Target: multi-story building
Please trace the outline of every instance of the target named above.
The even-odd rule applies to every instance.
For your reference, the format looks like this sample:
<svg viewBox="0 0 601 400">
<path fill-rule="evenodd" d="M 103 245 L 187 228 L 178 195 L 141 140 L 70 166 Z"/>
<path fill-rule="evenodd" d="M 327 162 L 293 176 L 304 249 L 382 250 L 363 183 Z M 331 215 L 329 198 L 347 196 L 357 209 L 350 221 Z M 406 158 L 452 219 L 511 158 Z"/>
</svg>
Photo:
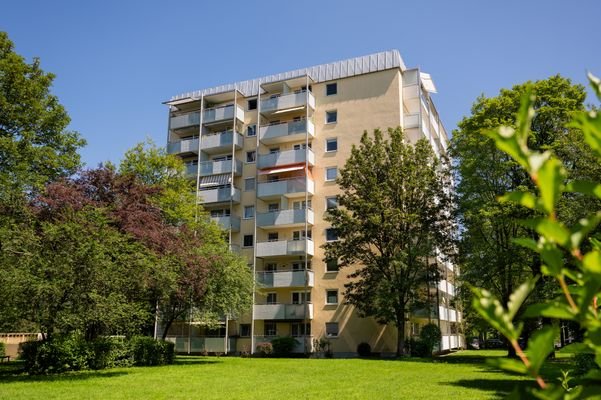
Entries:
<svg viewBox="0 0 601 400">
<path fill-rule="evenodd" d="M 227 231 L 232 249 L 245 256 L 255 275 L 256 286 L 253 309 L 244 315 L 225 321 L 222 330 L 206 331 L 196 325 L 176 324 L 168 334 L 176 342 L 178 351 L 187 352 L 211 351 L 252 352 L 257 343 L 267 341 L 276 336 L 294 336 L 299 340 L 298 352 L 312 351 L 313 339 L 328 338 L 336 355 L 355 355 L 358 343 L 367 342 L 375 352 L 390 353 L 395 351 L 396 327 L 380 325 L 372 318 L 360 318 L 352 306 L 345 304 L 343 294 L 348 272 L 335 264 L 325 262 L 322 245 L 329 240 L 336 240 L 335 233 L 323 218 L 328 208 L 337 206 L 337 173 L 365 130 L 402 126 L 411 141 L 426 137 L 437 154 L 447 151 L 448 138 L 430 96 L 435 90 L 432 79 L 417 68 L 407 69 L 398 51 L 394 50 L 202 90 L 176 96 L 166 103 L 169 107 L 168 151 L 181 157 L 187 166 L 190 177 L 196 180 L 198 198 L 213 219 Z M 463 343 L 460 331 L 461 313 L 453 307 L 455 269 L 452 264 L 440 261 L 440 268 L 444 279 L 430 289 L 432 301 L 430 310 L 413 313 L 407 334 L 418 334 L 419 326 L 431 321 L 439 324 L 443 333 L 442 349 L 461 347 Z"/>
</svg>

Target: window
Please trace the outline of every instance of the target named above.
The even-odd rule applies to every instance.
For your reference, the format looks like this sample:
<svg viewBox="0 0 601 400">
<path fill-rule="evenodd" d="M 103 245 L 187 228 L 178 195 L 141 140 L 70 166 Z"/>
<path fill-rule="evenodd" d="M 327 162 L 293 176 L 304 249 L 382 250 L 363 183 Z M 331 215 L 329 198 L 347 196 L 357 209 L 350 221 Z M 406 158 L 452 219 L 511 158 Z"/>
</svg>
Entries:
<svg viewBox="0 0 601 400">
<path fill-rule="evenodd" d="M 250 337 L 251 335 L 251 325 L 249 324 L 240 324 L 240 336 L 243 337 Z"/>
<path fill-rule="evenodd" d="M 335 110 L 333 111 L 326 111 L 326 124 L 330 124 L 338 122 L 337 121 L 337 111 Z"/>
<path fill-rule="evenodd" d="M 336 95 L 337 93 L 337 83 L 329 83 L 331 84 L 326 84 L 326 96 Z"/>
<path fill-rule="evenodd" d="M 226 216 L 230 216 L 230 210 L 229 208 L 227 209 L 219 209 L 211 210 L 211 212 L 210 214 L 212 218 L 216 218 Z"/>
<path fill-rule="evenodd" d="M 277 304 L 277 294 L 273 292 L 269 293 L 267 293 L 266 303 L 269 304 Z"/>
<path fill-rule="evenodd" d="M 248 137 L 252 137 L 256 136 L 256 124 L 251 125 L 247 126 L 247 129 L 246 134 Z"/>
<path fill-rule="evenodd" d="M 246 154 L 246 162 L 249 163 L 254 163 L 256 159 L 256 151 L 248 151 Z"/>
<path fill-rule="evenodd" d="M 264 324 L 264 335 L 267 336 L 276 336 L 277 334 L 276 324 L 275 322 L 271 322 L 265 321 Z"/>
<path fill-rule="evenodd" d="M 307 205 L 308 203 L 308 206 L 309 210 L 312 206 L 312 202 L 309 199 L 307 203 L 304 199 L 303 201 L 297 201 L 293 202 L 293 208 L 294 210 L 298 210 L 305 209 Z"/>
<path fill-rule="evenodd" d="M 255 190 L 255 178 L 245 178 L 244 183 L 244 190 L 246 191 L 250 191 Z"/>
<path fill-rule="evenodd" d="M 310 292 L 292 292 L 292 304 L 300 304 L 311 303 L 311 297 Z"/>
<path fill-rule="evenodd" d="M 338 240 L 338 235 L 335 229 L 333 228 L 330 228 L 326 229 L 326 241 L 334 241 Z"/>
<path fill-rule="evenodd" d="M 326 304 L 329 305 L 333 305 L 338 304 L 338 290 L 334 289 L 335 290 L 327 290 L 326 293 Z"/>
<path fill-rule="evenodd" d="M 257 99 L 252 99 L 248 100 L 248 110 L 253 110 L 257 109 Z"/>
<path fill-rule="evenodd" d="M 254 206 L 245 206 L 244 209 L 244 217 L 245 219 L 249 219 L 254 217 Z"/>
<path fill-rule="evenodd" d="M 269 203 L 268 206 L 268 211 L 271 212 L 275 212 L 279 211 L 279 203 Z"/>
<path fill-rule="evenodd" d="M 337 260 L 330 260 L 326 261 L 326 272 L 337 272 L 339 271 L 339 267 L 338 262 Z"/>
<path fill-rule="evenodd" d="M 326 173 L 325 180 L 328 181 L 335 181 L 337 177 L 337 167 L 327 167 L 326 169 Z"/>
<path fill-rule="evenodd" d="M 277 264 L 275 263 L 267 263 L 265 266 L 265 271 L 272 272 L 277 270 Z"/>
<path fill-rule="evenodd" d="M 212 161 L 216 162 L 217 161 L 221 161 L 232 160 L 232 155 L 228 155 L 224 156 L 217 156 L 213 158 L 212 157 Z"/>
<path fill-rule="evenodd" d="M 305 239 L 307 236 L 307 231 L 303 230 L 299 231 L 293 231 L 293 240 L 298 240 Z M 308 238 L 311 239 L 312 237 L 312 232 L 310 229 L 308 232 Z"/>
<path fill-rule="evenodd" d="M 269 232 L 268 235 L 268 240 L 269 242 L 273 242 L 278 241 L 278 236 L 279 238 L 278 232 Z"/>
<path fill-rule="evenodd" d="M 296 150 L 306 149 L 307 147 L 306 143 L 302 143 L 304 144 L 297 144 L 293 145 L 293 149 Z M 312 146 L 312 143 L 310 142 L 308 146 L 311 150 Z"/>
<path fill-rule="evenodd" d="M 329 138 L 331 139 L 326 139 L 326 152 L 333 152 L 337 151 L 337 138 Z"/>
<path fill-rule="evenodd" d="M 327 323 L 326 324 L 326 337 L 337 337 L 339 334 L 339 327 L 337 322 L 329 322 Z"/>
<path fill-rule="evenodd" d="M 250 235 L 244 235 L 243 240 L 243 247 L 251 247 L 253 246 L 254 238 L 252 234 Z"/>
<path fill-rule="evenodd" d="M 338 201 L 337 196 L 332 196 L 334 197 L 326 197 L 326 208 L 327 210 L 334 209 L 338 207 Z"/>
<path fill-rule="evenodd" d="M 275 148 L 270 148 L 269 151 L 270 154 L 275 154 L 280 152 L 280 147 L 273 147 Z"/>
<path fill-rule="evenodd" d="M 291 326 L 291 336 L 296 337 L 307 335 L 311 335 L 311 324 L 309 323 L 303 324 L 305 323 L 292 323 Z"/>
</svg>

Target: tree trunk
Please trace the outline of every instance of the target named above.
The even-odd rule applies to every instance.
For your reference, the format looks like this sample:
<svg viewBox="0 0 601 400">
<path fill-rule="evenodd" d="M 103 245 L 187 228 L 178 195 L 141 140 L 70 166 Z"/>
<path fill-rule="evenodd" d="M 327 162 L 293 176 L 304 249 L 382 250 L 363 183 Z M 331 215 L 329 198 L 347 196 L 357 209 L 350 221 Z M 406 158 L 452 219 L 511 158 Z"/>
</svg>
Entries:
<svg viewBox="0 0 601 400">
<path fill-rule="evenodd" d="M 174 318 L 170 318 L 166 323 L 162 335 L 161 339 L 165 341 L 170 327 L 174 321 L 175 320 Z"/>
<path fill-rule="evenodd" d="M 397 313 L 397 319 L 396 323 L 397 329 L 397 343 L 396 356 L 399 357 L 403 356 L 405 353 L 405 315 L 404 310 L 400 314 L 400 318 Z"/>
</svg>

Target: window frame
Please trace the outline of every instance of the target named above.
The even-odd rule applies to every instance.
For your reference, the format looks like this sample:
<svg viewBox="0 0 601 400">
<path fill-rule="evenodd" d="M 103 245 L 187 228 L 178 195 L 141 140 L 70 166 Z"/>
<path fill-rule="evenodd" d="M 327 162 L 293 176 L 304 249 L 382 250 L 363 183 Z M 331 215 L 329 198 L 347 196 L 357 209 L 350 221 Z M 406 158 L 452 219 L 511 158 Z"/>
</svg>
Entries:
<svg viewBox="0 0 601 400">
<path fill-rule="evenodd" d="M 254 246 L 254 235 L 252 234 L 244 234 L 242 240 L 242 247 L 245 248 L 250 248 Z M 252 244 L 250 245 L 246 245 L 246 240 L 249 236 L 250 237 Z"/>
<path fill-rule="evenodd" d="M 338 273 L 340 269 L 340 267 L 338 261 L 339 260 L 330 260 L 325 262 L 325 272 L 328 273 Z M 331 263 L 335 263 L 336 268 L 334 269 L 330 269 Z"/>
<path fill-rule="evenodd" d="M 335 209 L 338 208 L 339 204 L 338 203 L 338 196 L 327 196 L 325 199 L 326 211 L 331 209 Z M 332 207 L 330 203 L 332 201 L 333 199 L 334 204 Z"/>
<path fill-rule="evenodd" d="M 257 132 L 257 125 L 255 124 L 251 124 L 247 126 L 246 135 L 248 137 L 256 137 Z M 252 134 L 249 133 L 252 132 Z"/>
<path fill-rule="evenodd" d="M 327 83 L 325 93 L 326 97 L 331 96 L 337 95 L 338 94 L 337 89 L 337 82 L 332 82 L 334 83 Z M 332 89 L 333 87 L 333 93 L 330 93 L 330 89 Z"/>
<path fill-rule="evenodd" d="M 326 110 L 325 113 L 325 123 L 326 125 L 335 124 L 337 123 L 337 110 Z M 333 115 L 334 116 L 334 120 L 332 121 L 327 120 L 329 119 L 328 117 Z"/>
<path fill-rule="evenodd" d="M 240 337 L 251 337 L 251 332 L 252 332 L 251 328 L 251 324 L 240 324 Z M 244 334 L 244 330 L 246 330 L 247 328 L 248 330 L 247 334 Z"/>
<path fill-rule="evenodd" d="M 337 289 L 326 289 L 325 304 L 326 305 L 338 305 L 339 303 L 339 290 Z M 331 293 L 335 293 L 335 302 L 330 302 L 330 295 Z"/>
<path fill-rule="evenodd" d="M 277 292 L 268 292 L 267 294 L 266 292 L 266 297 L 265 302 L 266 300 L 266 304 L 271 305 L 278 304 L 277 301 Z M 272 298 L 271 300 L 269 299 Z"/>
<path fill-rule="evenodd" d="M 326 322 L 325 325 L 325 336 L 328 338 L 335 338 L 339 337 L 340 333 L 339 323 L 337 322 L 332 321 L 330 322 Z M 331 334 L 327 331 L 329 330 L 328 328 L 329 326 L 333 327 L 334 325 L 336 328 L 336 332 L 335 334 Z"/>
<path fill-rule="evenodd" d="M 244 210 L 243 219 L 251 219 L 255 217 L 255 207 L 254 205 L 250 205 L 248 206 L 244 206 Z M 249 213 L 252 215 L 247 215 L 247 211 L 249 210 L 253 210 Z"/>
<path fill-rule="evenodd" d="M 244 191 L 255 191 L 256 189 L 256 178 L 254 177 L 247 177 L 249 178 L 244 178 Z M 249 181 L 253 181 L 252 188 L 249 188 L 248 184 Z"/>
<path fill-rule="evenodd" d="M 339 237 L 335 229 L 336 228 L 331 227 L 325 229 L 326 242 L 333 242 L 339 240 Z M 335 234 L 336 239 L 329 239 L 328 236 L 329 233 L 334 234 Z"/>
<path fill-rule="evenodd" d="M 335 138 L 326 138 L 326 142 L 325 151 L 327 153 L 332 153 L 337 152 L 338 148 L 337 141 L 337 137 L 333 137 Z M 328 145 L 333 142 L 334 143 L 336 148 L 333 150 L 328 149 Z"/>
<path fill-rule="evenodd" d="M 338 175 L 337 166 L 333 166 L 329 167 L 326 167 L 325 170 L 325 182 L 333 182 L 337 179 Z M 335 173 L 335 177 L 332 179 L 331 180 L 328 176 L 329 174 L 333 169 Z"/>
<path fill-rule="evenodd" d="M 248 99 L 247 102 L 247 111 L 256 110 L 258 106 L 258 98 L 253 98 L 255 99 Z M 251 107 L 251 102 L 254 102 L 254 107 Z"/>
<path fill-rule="evenodd" d="M 251 150 L 253 151 L 247 151 L 246 154 L 246 163 L 248 164 L 252 164 L 256 163 L 257 156 L 256 154 L 256 150 Z M 252 159 L 252 161 L 249 161 L 249 159 Z"/>
<path fill-rule="evenodd" d="M 273 336 L 277 336 L 277 323 L 272 321 L 265 321 L 264 324 L 264 336 L 268 336 L 269 337 Z M 274 332 L 272 333 L 268 333 L 268 326 L 270 327 L 269 332 Z M 270 328 L 274 327 L 273 328 L 273 329 Z"/>
</svg>

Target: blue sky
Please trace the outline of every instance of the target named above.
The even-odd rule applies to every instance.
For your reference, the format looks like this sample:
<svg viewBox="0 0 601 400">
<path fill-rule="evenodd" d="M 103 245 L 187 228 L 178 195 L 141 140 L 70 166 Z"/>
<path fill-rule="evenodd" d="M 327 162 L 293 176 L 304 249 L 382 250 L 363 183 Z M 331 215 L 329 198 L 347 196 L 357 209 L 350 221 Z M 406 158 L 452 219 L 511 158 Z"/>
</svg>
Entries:
<svg viewBox="0 0 601 400">
<path fill-rule="evenodd" d="M 0 29 L 8 33 L 18 52 L 29 60 L 36 55 L 41 58 L 42 68 L 57 75 L 53 90 L 72 117 L 70 129 L 79 131 L 89 144 L 81 151 L 85 164 L 92 167 L 104 160 L 118 161 L 126 149 L 148 137 L 163 145 L 166 140 L 167 109 L 162 102 L 179 93 L 395 48 L 399 50 L 407 66 L 420 68 L 432 75 L 439 92 L 434 98 L 447 130 L 451 131 L 462 117 L 469 114 L 472 103 L 479 94 L 494 96 L 499 89 L 529 80 L 543 79 L 558 73 L 584 84 L 586 69 L 601 75 L 601 49 L 598 19 L 601 14 L 601 2 L 594 0 L 417 1 L 248 1 L 127 1 L 7 1 L 0 8 Z"/>
</svg>

